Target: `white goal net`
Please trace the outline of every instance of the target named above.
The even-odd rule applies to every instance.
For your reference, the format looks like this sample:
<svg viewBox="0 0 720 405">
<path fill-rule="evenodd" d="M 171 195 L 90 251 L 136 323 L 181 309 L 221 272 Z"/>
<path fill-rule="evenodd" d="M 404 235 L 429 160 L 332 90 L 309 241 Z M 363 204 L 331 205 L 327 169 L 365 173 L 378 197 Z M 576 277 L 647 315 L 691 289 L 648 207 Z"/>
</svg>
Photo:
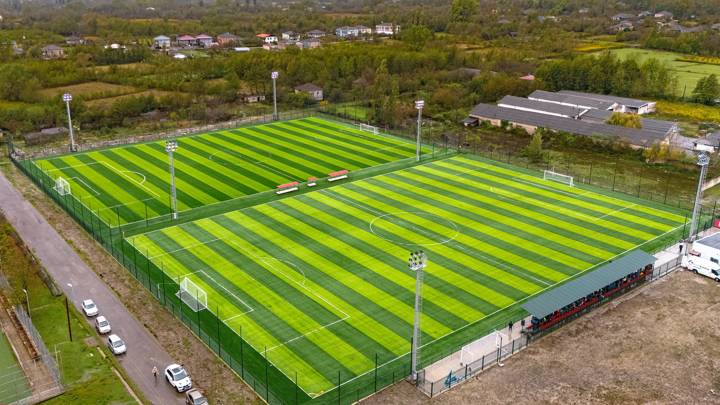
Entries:
<svg viewBox="0 0 720 405">
<path fill-rule="evenodd" d="M 207 293 L 196 284 L 186 277 L 180 282 L 180 288 L 177 294 L 178 297 L 195 312 L 207 309 Z"/>
<path fill-rule="evenodd" d="M 62 196 L 69 194 L 71 194 L 71 189 L 70 185 L 68 181 L 62 177 L 58 177 L 55 182 L 55 184 L 54 188 L 57 193 Z"/>
<path fill-rule="evenodd" d="M 544 180 L 548 180 L 557 182 L 565 184 L 570 186 L 574 186 L 573 176 L 566 175 L 549 170 L 544 170 L 544 174 L 543 176 Z"/>
<path fill-rule="evenodd" d="M 379 134 L 379 128 L 368 124 L 359 124 L 359 129 L 363 131 L 370 132 L 376 135 Z"/>
<path fill-rule="evenodd" d="M 463 347 L 462 348 L 460 354 L 460 365 L 470 365 L 481 359 L 487 355 L 497 353 L 497 351 L 509 342 L 509 337 L 505 334 L 499 331 L 495 331 Z"/>
</svg>

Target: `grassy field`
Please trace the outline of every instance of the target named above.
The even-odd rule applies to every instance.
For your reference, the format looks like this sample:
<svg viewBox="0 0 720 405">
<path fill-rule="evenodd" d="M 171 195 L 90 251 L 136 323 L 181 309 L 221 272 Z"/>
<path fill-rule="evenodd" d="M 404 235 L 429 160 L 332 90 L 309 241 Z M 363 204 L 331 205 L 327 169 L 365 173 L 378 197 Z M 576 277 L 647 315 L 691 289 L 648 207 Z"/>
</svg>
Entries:
<svg viewBox="0 0 720 405">
<path fill-rule="evenodd" d="M 381 364 L 409 353 L 412 326 L 415 275 L 407 269 L 408 250 L 423 248 L 430 259 L 423 286 L 422 346 L 432 344 L 435 351 L 455 348 L 441 345 L 454 333 L 505 312 L 518 313 L 518 303 L 569 278 L 683 227 L 684 214 L 623 195 L 610 195 L 542 180 L 534 173 L 476 158 L 459 156 L 387 174 L 127 238 L 140 254 L 145 255 L 177 283 L 186 277 L 208 292 L 208 307 L 288 377 L 297 372 L 299 385 L 311 398 L 372 371 L 378 358 Z M 428 351 L 424 360 L 437 354 Z"/>
<path fill-rule="evenodd" d="M 352 126 L 318 118 L 306 118 L 191 136 L 178 139 L 179 148 L 175 154 L 175 167 L 178 210 L 182 211 L 269 190 L 291 181 L 303 181 L 312 176 L 322 178 L 335 171 L 344 169 L 353 170 L 377 165 L 414 156 L 415 146 L 405 141 L 374 135 Z M 168 157 L 164 149 L 164 141 L 147 143 L 39 160 L 35 162 L 54 179 L 61 176 L 69 181 L 73 194 L 108 223 L 112 224 L 133 222 L 168 214 L 170 209 Z"/>
<path fill-rule="evenodd" d="M 612 49 L 606 51 L 612 53 L 623 59 L 630 58 L 634 58 L 638 63 L 642 63 L 646 59 L 653 58 L 657 59 L 668 64 L 671 70 L 677 74 L 678 78 L 678 85 L 677 94 L 681 97 L 684 93 L 686 97 L 690 97 L 698 81 L 702 78 L 714 73 L 720 76 L 720 65 L 685 61 L 678 60 L 688 56 L 677 53 L 645 49 L 627 48 L 621 49 Z"/>
<path fill-rule="evenodd" d="M 16 358 L 12 348 L 6 336 L 0 330 L 0 403 L 10 403 L 25 398 L 31 394 L 27 379 Z"/>
<path fill-rule="evenodd" d="M 101 82 L 88 82 L 84 83 L 61 87 L 47 88 L 39 91 L 40 95 L 45 98 L 51 98 L 58 97 L 67 92 L 71 93 L 74 96 L 80 96 L 88 100 L 96 98 L 106 98 L 110 96 L 117 96 L 139 92 L 133 87 Z"/>
<path fill-rule="evenodd" d="M 173 92 L 169 91 L 155 90 L 147 90 L 139 92 L 128 94 L 112 96 L 110 97 L 99 98 L 87 101 L 86 104 L 89 107 L 105 107 L 109 108 L 116 102 L 123 99 L 132 97 L 136 97 L 153 96 L 157 98 L 164 97 L 174 96 L 181 93 Z"/>
</svg>

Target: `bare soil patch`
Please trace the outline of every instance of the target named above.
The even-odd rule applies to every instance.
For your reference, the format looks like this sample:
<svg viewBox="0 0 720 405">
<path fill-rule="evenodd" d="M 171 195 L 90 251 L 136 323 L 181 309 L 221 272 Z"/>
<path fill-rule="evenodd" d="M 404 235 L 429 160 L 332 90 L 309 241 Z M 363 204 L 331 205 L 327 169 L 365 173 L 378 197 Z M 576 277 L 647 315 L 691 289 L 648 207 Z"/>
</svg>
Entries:
<svg viewBox="0 0 720 405">
<path fill-rule="evenodd" d="M 368 404 L 415 404 L 438 403 L 465 404 L 492 403 L 605 404 L 669 403 L 674 404 L 720 403 L 720 284 L 682 270 L 622 297 L 530 344 L 526 350 L 506 361 L 504 367 L 495 367 L 450 391 L 430 399 L 406 382 L 396 385 L 364 401 Z"/>
</svg>

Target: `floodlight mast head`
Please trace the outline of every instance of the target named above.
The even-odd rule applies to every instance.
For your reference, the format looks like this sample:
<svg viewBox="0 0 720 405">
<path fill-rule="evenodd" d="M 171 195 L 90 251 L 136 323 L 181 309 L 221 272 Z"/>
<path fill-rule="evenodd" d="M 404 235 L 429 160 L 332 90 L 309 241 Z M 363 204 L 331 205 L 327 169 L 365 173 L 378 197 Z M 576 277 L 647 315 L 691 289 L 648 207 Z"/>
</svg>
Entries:
<svg viewBox="0 0 720 405">
<path fill-rule="evenodd" d="M 279 72 L 277 71 L 272 71 L 271 74 L 271 78 L 273 79 L 277 79 L 279 76 Z"/>
<path fill-rule="evenodd" d="M 167 140 L 166 143 L 165 148 L 168 153 L 176 151 L 178 147 L 177 141 L 173 140 Z"/>
<path fill-rule="evenodd" d="M 68 103 L 72 101 L 72 95 L 69 93 L 64 93 L 62 98 L 64 102 Z"/>
<path fill-rule="evenodd" d="M 417 271 L 425 268 L 427 263 L 427 257 L 424 251 L 420 250 L 418 251 L 411 252 L 410 257 L 408 261 L 408 267 L 413 271 Z"/>
<path fill-rule="evenodd" d="M 698 156 L 697 160 L 697 164 L 700 166 L 706 166 L 709 164 L 710 160 L 709 156 L 704 152 L 701 152 Z"/>
<path fill-rule="evenodd" d="M 415 108 L 419 110 L 422 110 L 424 107 L 424 100 L 418 100 L 416 101 L 415 102 Z"/>
</svg>

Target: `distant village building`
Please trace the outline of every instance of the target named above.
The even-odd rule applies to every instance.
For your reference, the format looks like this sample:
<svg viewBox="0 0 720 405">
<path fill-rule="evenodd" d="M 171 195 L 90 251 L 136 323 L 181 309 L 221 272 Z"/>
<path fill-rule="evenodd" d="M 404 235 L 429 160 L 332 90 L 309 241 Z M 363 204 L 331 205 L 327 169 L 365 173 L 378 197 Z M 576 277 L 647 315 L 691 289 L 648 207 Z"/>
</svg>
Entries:
<svg viewBox="0 0 720 405">
<path fill-rule="evenodd" d="M 614 33 L 632 31 L 636 28 L 635 27 L 632 21 L 629 21 L 625 20 L 627 21 L 622 21 L 619 23 L 611 26 L 608 30 L 612 33 Z"/>
<path fill-rule="evenodd" d="M 666 11 L 662 11 L 654 14 L 654 18 L 659 19 L 664 19 L 669 20 L 673 19 L 674 15 L 672 12 Z"/>
<path fill-rule="evenodd" d="M 156 37 L 153 40 L 153 47 L 157 49 L 166 49 L 170 48 L 171 44 L 171 40 L 168 36 L 161 35 Z"/>
<path fill-rule="evenodd" d="M 381 22 L 381 23 L 376 25 L 375 30 L 376 35 L 385 35 L 390 36 L 398 34 L 400 31 L 400 26 L 390 23 Z"/>
<path fill-rule="evenodd" d="M 307 39 L 300 41 L 296 42 L 296 46 L 299 48 L 304 49 L 312 49 L 321 47 L 321 42 L 317 39 Z"/>
<path fill-rule="evenodd" d="M 266 96 L 265 95 L 252 94 L 248 95 L 245 95 L 242 100 L 246 103 L 255 103 L 265 101 Z"/>
<path fill-rule="evenodd" d="M 188 35 L 183 35 L 176 38 L 176 42 L 178 46 L 185 47 L 190 47 L 195 46 L 196 42 L 196 38 L 194 36 Z"/>
<path fill-rule="evenodd" d="M 70 36 L 65 38 L 65 43 L 70 46 L 81 45 L 85 44 L 85 40 L 82 38 L 75 36 Z"/>
<path fill-rule="evenodd" d="M 277 43 L 279 41 L 278 40 L 277 36 L 265 33 L 261 33 L 256 35 L 256 37 L 261 39 L 267 44 Z"/>
<path fill-rule="evenodd" d="M 371 35 L 372 33 L 372 29 L 369 27 L 368 27 L 361 25 L 356 26 L 356 27 L 358 31 L 359 35 Z"/>
<path fill-rule="evenodd" d="M 634 19 L 635 15 L 634 14 L 626 13 L 620 13 L 611 17 L 612 20 L 617 22 Z"/>
<path fill-rule="evenodd" d="M 206 34 L 201 34 L 195 37 L 196 43 L 196 45 L 201 47 L 208 48 L 212 46 L 213 42 L 213 38 L 210 36 Z"/>
<path fill-rule="evenodd" d="M 299 34 L 293 31 L 286 31 L 281 34 L 281 38 L 284 40 L 291 41 L 298 41 L 300 36 L 299 35 Z"/>
<path fill-rule="evenodd" d="M 220 46 L 227 46 L 237 44 L 240 42 L 240 38 L 237 36 L 228 32 L 221 34 L 217 36 L 217 41 Z"/>
<path fill-rule="evenodd" d="M 313 39 L 318 39 L 326 36 L 326 34 L 324 31 L 320 30 L 313 30 L 308 32 L 307 33 L 307 37 Z"/>
<path fill-rule="evenodd" d="M 715 23 L 717 24 L 714 24 L 710 27 L 714 30 L 720 31 L 720 23 Z"/>
<path fill-rule="evenodd" d="M 295 93 L 304 93 L 310 96 L 314 100 L 319 101 L 323 100 L 323 92 L 322 88 L 314 84 L 310 83 L 306 83 L 295 87 Z"/>
<path fill-rule="evenodd" d="M 41 52 L 44 59 L 57 59 L 62 58 L 65 56 L 63 48 L 53 44 L 51 44 L 42 48 Z"/>
<path fill-rule="evenodd" d="M 335 29 L 335 35 L 340 38 L 344 38 L 355 37 L 359 36 L 359 31 L 356 27 L 346 26 L 342 26 Z"/>
</svg>

